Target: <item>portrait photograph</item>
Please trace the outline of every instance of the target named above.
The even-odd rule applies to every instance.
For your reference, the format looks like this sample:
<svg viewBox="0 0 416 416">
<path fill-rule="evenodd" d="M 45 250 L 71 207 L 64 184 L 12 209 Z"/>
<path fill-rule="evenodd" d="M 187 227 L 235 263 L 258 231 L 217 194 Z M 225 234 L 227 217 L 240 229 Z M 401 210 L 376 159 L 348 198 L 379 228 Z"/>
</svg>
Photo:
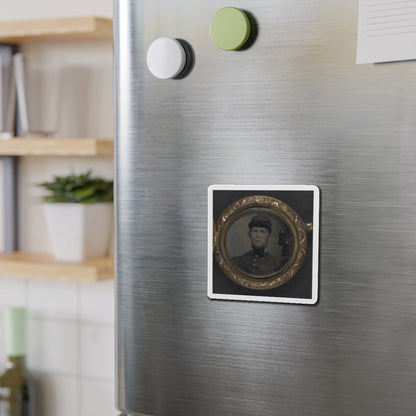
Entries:
<svg viewBox="0 0 416 416">
<path fill-rule="evenodd" d="M 319 192 L 319 188 L 313 185 L 269 186 L 210 185 L 208 192 L 208 297 L 212 299 L 309 304 L 315 304 L 318 299 Z"/>
<path fill-rule="evenodd" d="M 228 257 L 235 266 L 246 273 L 255 276 L 263 277 L 275 273 L 279 270 L 287 263 L 291 250 L 291 236 L 287 225 L 282 218 L 270 210 L 253 208 L 246 210 L 233 221 L 230 225 L 225 236 L 225 247 Z"/>
</svg>

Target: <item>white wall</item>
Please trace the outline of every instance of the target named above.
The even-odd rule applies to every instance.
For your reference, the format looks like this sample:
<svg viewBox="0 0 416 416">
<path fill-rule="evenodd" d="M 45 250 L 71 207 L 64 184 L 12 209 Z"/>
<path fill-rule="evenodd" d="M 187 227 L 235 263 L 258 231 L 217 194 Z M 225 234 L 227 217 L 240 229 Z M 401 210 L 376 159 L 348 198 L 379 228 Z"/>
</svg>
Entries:
<svg viewBox="0 0 416 416">
<path fill-rule="evenodd" d="M 116 412 L 114 405 L 114 281 L 108 281 L 94 284 L 36 279 L 26 279 L 0 275 L 0 367 L 4 362 L 4 336 L 3 309 L 8 306 L 26 306 L 29 311 L 29 339 L 28 366 L 34 379 L 36 404 L 36 416 L 114 416 Z M 112 109 L 112 41 L 108 40 L 53 43 L 26 45 L 21 49 L 25 55 L 29 87 L 29 96 L 34 128 L 57 130 L 59 136 L 92 137 L 112 138 L 113 134 Z M 63 175 L 73 171 L 80 172 L 92 169 L 95 173 L 111 179 L 113 172 L 112 157 L 90 158 L 28 158 L 20 159 L 19 180 L 21 249 L 26 251 L 50 253 L 50 244 L 45 225 L 41 204 L 42 189 L 37 187 L 37 183 L 51 179 L 54 174 Z M 0 0 L 0 20 L 14 20 L 51 17 L 92 16 L 112 17 L 112 0 L 76 0 L 68 1 L 46 0 Z M 3 227 L 0 225 L 0 247 L 3 239 Z M 0 207 L 2 204 L 2 189 L 0 189 Z"/>
<path fill-rule="evenodd" d="M 89 16 L 112 17 L 112 11 L 113 3 L 109 0 L 45 0 L 0 0 L 0 20 L 15 20 L 41 18 L 84 16 Z"/>
</svg>

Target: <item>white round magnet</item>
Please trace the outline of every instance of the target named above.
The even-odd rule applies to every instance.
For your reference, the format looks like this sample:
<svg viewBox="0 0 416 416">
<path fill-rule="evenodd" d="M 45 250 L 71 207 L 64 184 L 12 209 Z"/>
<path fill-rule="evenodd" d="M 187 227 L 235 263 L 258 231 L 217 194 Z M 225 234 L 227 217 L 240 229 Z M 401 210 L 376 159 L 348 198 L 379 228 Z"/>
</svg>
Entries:
<svg viewBox="0 0 416 416">
<path fill-rule="evenodd" d="M 152 42 L 152 43 L 148 49 L 147 56 L 147 65 L 149 70 L 156 78 L 163 79 L 170 79 L 174 78 L 180 74 L 184 68 L 186 63 L 186 52 L 178 40 L 166 37 L 161 37 Z"/>
</svg>

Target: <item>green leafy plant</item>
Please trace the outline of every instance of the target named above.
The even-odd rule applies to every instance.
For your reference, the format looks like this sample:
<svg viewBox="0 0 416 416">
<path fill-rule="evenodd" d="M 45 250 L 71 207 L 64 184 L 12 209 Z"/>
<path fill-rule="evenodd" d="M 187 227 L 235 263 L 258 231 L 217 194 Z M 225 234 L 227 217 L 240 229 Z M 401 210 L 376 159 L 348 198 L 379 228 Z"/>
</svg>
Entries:
<svg viewBox="0 0 416 416">
<path fill-rule="evenodd" d="M 113 181 L 107 181 L 101 178 L 91 178 L 91 170 L 86 173 L 79 175 L 71 175 L 64 177 L 55 176 L 54 181 L 41 183 L 39 186 L 43 187 L 50 191 L 52 195 L 44 196 L 43 201 L 49 203 L 81 203 L 86 204 L 100 202 L 109 202 L 113 201 Z"/>
</svg>

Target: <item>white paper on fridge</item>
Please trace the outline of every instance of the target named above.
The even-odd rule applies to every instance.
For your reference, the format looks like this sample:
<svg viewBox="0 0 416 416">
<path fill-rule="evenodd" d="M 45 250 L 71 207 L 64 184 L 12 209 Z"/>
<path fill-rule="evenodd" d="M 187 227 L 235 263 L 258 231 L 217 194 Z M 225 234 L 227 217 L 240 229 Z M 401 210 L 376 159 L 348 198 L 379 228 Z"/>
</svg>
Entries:
<svg viewBox="0 0 416 416">
<path fill-rule="evenodd" d="M 360 0 L 359 5 L 359 20 L 357 54 L 357 64 L 398 61 L 405 60 L 416 59 L 416 0 Z"/>
</svg>

